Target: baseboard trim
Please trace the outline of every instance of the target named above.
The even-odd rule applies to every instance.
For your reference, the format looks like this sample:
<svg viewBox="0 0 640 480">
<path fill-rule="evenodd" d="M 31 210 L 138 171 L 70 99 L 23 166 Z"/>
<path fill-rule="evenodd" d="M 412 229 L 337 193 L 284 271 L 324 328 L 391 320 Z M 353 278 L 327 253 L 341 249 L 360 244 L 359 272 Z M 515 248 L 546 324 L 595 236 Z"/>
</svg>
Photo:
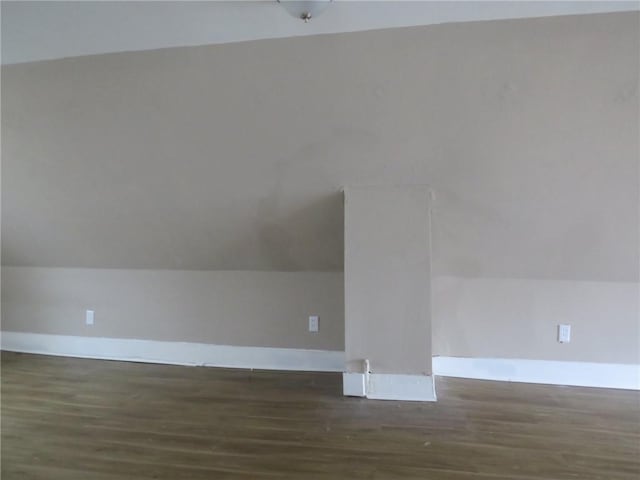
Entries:
<svg viewBox="0 0 640 480">
<path fill-rule="evenodd" d="M 345 354 L 341 351 L 235 346 L 195 343 L 113 338 L 72 336 L 15 332 L 0 332 L 0 349 L 10 351 L 60 356 L 181 365 L 276 370 L 344 372 Z M 470 358 L 437 356 L 433 358 L 433 375 L 500 381 L 640 390 L 640 365 L 494 358 Z M 363 373 L 343 373 L 344 395 L 383 399 L 431 401 L 436 399 L 433 376 L 370 374 L 367 392 Z"/>
<path fill-rule="evenodd" d="M 9 351 L 60 356 L 166 364 L 271 370 L 315 371 L 340 372 L 344 371 L 345 357 L 344 352 L 338 351 L 217 345 L 211 344 L 114 338 L 73 336 L 12 332 L 2 332 L 0 336 L 0 349 Z"/>
<path fill-rule="evenodd" d="M 517 359 L 443 357 L 433 357 L 433 374 L 440 376 L 515 382 L 622 389 L 640 390 L 640 364 L 619 364 Z"/>
<path fill-rule="evenodd" d="M 343 394 L 346 396 L 352 396 L 365 397 L 370 399 L 385 400 L 420 401 L 437 401 L 434 380 L 433 376 L 419 375 L 389 374 L 382 374 L 370 373 L 368 376 L 363 373 L 343 373 Z"/>
</svg>

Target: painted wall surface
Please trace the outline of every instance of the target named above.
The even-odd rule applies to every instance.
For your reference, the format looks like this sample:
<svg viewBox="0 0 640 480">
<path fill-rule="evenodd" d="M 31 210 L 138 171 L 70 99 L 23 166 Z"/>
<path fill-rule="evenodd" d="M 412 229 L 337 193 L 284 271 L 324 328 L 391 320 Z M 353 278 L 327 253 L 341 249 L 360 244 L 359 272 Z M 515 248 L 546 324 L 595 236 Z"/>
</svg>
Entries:
<svg viewBox="0 0 640 480">
<path fill-rule="evenodd" d="M 314 349 L 342 351 L 344 347 L 344 314 L 343 281 L 341 273 L 275 272 L 249 272 L 93 269 L 2 267 L 2 329 L 6 331 L 49 333 L 53 334 L 195 342 L 228 345 Z M 319 333 L 308 333 L 308 315 L 320 315 Z M 85 309 L 95 309 L 95 325 L 85 326 Z"/>
<path fill-rule="evenodd" d="M 434 354 L 635 362 L 638 350 L 638 282 L 640 278 L 640 154 L 639 123 L 640 15 L 625 13 L 446 25 L 93 56 L 2 67 L 2 329 L 78 335 L 90 333 L 82 326 L 84 304 L 97 303 L 95 335 L 334 349 L 342 349 L 343 185 L 428 183 L 435 191 L 432 213 L 434 292 Z M 306 336 L 306 315 L 324 306 L 337 322 L 326 332 L 323 312 L 319 336 Z M 562 322 L 574 324 L 572 344 L 555 344 L 555 324 Z M 248 270 L 235 274 L 208 270 Z"/>
<path fill-rule="evenodd" d="M 345 350 L 348 371 L 363 373 L 363 360 L 368 359 L 372 373 L 411 374 L 431 374 L 431 258 L 429 192 L 427 187 L 376 187 L 346 187 L 345 192 Z"/>
<path fill-rule="evenodd" d="M 2 267 L 2 331 L 9 331 L 201 342 L 218 344 L 344 350 L 344 286 L 342 273 L 212 272 Z M 469 357 L 511 358 L 640 364 L 640 283 L 559 281 L 516 279 L 471 279 L 459 277 L 433 277 L 432 335 L 433 355 Z M 573 328 L 571 344 L 558 344 L 556 334 L 557 323 L 571 323 Z M 321 326 L 318 334 L 307 333 L 307 315 L 319 313 Z M 96 324 L 92 327 L 84 326 L 84 309 L 96 309 Z"/>
<path fill-rule="evenodd" d="M 640 364 L 640 282 L 586 282 L 553 280 L 489 278 L 436 277 L 433 282 L 433 355 L 492 358 L 516 358 L 548 360 Z M 563 344 L 557 342 L 557 326 L 562 323 L 572 324 L 571 343 Z"/>
<path fill-rule="evenodd" d="M 433 214 L 434 273 L 466 277 L 537 278 L 600 281 L 638 281 L 640 261 L 638 74 L 640 70 L 640 33 L 638 12 L 442 25 L 83 57 L 2 67 L 2 263 L 14 266 L 229 270 L 343 271 L 343 228 L 341 186 L 376 184 L 430 184 L 436 192 Z"/>
</svg>

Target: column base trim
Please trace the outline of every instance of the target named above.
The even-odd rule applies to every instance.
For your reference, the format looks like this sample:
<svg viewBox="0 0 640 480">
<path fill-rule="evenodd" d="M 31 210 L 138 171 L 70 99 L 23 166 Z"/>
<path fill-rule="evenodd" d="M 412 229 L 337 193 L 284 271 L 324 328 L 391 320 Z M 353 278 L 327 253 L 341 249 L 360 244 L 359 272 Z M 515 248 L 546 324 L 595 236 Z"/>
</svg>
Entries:
<svg viewBox="0 0 640 480">
<path fill-rule="evenodd" d="M 346 396 L 352 396 L 365 397 L 369 399 L 388 400 L 417 401 L 437 401 L 434 379 L 434 376 L 418 375 L 392 374 L 377 374 L 373 373 L 366 375 L 363 373 L 345 373 L 343 375 L 343 394 Z"/>
</svg>

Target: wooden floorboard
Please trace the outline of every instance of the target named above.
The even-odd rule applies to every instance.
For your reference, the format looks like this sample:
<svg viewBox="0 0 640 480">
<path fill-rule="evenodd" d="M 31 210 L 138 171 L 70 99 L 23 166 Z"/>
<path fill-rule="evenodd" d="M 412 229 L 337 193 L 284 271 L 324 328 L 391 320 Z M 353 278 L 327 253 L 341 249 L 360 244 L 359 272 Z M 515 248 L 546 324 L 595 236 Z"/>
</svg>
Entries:
<svg viewBox="0 0 640 480">
<path fill-rule="evenodd" d="M 640 480 L 640 393 L 628 391 L 536 385 L 443 378 L 436 379 L 438 403 L 388 402 L 341 397 L 341 375 L 332 373 L 276 372 L 187 367 L 53 357 L 2 352 L 1 443 L 1 480 L 241 479 L 305 478 L 314 479 L 421 479 L 464 480 L 508 479 L 517 480 L 552 479 L 609 480 Z"/>
</svg>

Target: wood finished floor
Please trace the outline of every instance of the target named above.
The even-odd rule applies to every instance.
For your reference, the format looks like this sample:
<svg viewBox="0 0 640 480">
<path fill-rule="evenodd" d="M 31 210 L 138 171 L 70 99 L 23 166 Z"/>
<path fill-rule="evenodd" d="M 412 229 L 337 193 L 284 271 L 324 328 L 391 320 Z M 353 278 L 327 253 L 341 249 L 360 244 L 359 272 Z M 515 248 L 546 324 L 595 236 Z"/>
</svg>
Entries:
<svg viewBox="0 0 640 480">
<path fill-rule="evenodd" d="M 1 480 L 227 479 L 298 478 L 323 479 L 391 479 L 402 478 L 458 480 L 517 479 L 640 479 L 640 396 L 637 392 L 437 378 L 438 403 L 383 402 L 341 397 L 341 375 L 333 373 L 289 373 L 171 366 L 38 356 L 2 352 Z"/>
</svg>

